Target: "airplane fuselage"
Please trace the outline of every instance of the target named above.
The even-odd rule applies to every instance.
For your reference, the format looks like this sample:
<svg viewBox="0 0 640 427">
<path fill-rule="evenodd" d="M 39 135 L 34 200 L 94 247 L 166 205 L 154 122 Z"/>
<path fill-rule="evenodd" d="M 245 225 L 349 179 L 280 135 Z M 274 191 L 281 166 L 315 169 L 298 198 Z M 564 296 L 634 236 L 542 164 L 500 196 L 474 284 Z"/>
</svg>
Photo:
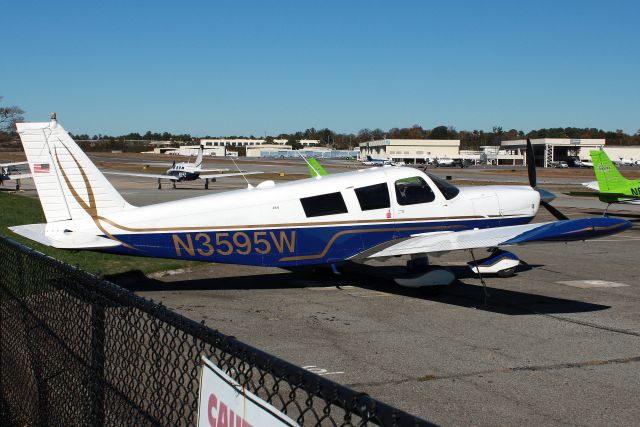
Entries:
<svg viewBox="0 0 640 427">
<path fill-rule="evenodd" d="M 488 186 L 460 188 L 458 194 L 448 199 L 429 176 L 418 170 L 407 168 L 383 167 L 326 176 L 319 180 L 313 178 L 275 185 L 269 185 L 159 204 L 111 214 L 99 223 L 108 232 L 101 235 L 124 243 L 106 251 L 124 254 L 265 266 L 291 266 L 336 263 L 362 254 L 394 239 L 408 237 L 415 234 L 525 224 L 534 217 L 539 205 L 539 194 L 529 187 Z M 84 226 L 94 228 L 93 220 Z"/>
<path fill-rule="evenodd" d="M 171 169 L 167 171 L 167 175 L 170 176 L 175 176 L 178 178 L 177 182 L 188 181 L 192 181 L 198 179 L 198 178 L 200 174 L 199 172 L 194 172 L 182 170 L 177 170 Z"/>
<path fill-rule="evenodd" d="M 165 173 L 169 176 L 174 176 L 178 178 L 177 182 L 188 181 L 192 181 L 198 179 L 200 172 L 201 167 L 197 167 L 190 163 L 176 163 Z"/>
</svg>

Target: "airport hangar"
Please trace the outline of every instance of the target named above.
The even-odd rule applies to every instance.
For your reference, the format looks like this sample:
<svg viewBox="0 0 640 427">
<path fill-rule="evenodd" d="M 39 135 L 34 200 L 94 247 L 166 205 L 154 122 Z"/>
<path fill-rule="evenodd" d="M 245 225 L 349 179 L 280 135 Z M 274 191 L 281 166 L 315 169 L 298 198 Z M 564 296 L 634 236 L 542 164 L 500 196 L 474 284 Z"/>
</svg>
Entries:
<svg viewBox="0 0 640 427">
<path fill-rule="evenodd" d="M 561 161 L 567 161 L 568 158 L 577 156 L 582 160 L 590 160 L 589 152 L 592 150 L 598 150 L 603 149 L 613 161 L 618 161 L 624 159 L 628 159 L 633 161 L 640 160 L 640 146 L 606 146 L 606 139 L 587 139 L 583 138 L 579 139 L 559 138 L 541 138 L 539 139 L 531 139 L 537 161 L 537 166 L 548 167 L 550 162 Z M 524 163 L 526 147 L 526 139 L 510 140 L 501 142 L 501 151 L 521 159 Z M 524 164 L 520 162 L 514 164 Z"/>
<path fill-rule="evenodd" d="M 384 139 L 365 142 L 359 144 L 359 160 L 366 160 L 366 156 L 370 156 L 375 159 L 386 160 L 397 162 L 401 161 L 409 164 L 426 163 L 428 159 L 441 158 L 460 158 L 460 140 L 413 139 Z"/>
</svg>

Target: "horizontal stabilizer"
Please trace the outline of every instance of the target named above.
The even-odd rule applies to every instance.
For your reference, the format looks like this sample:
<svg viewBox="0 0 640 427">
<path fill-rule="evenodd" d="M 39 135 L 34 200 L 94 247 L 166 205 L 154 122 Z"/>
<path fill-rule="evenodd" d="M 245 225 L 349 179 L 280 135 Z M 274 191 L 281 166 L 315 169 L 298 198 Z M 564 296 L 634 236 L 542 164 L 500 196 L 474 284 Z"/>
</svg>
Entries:
<svg viewBox="0 0 640 427">
<path fill-rule="evenodd" d="M 5 174 L 4 179 L 13 180 L 27 179 L 32 177 L 32 175 L 30 174 L 12 174 L 10 175 L 6 175 Z"/>
<path fill-rule="evenodd" d="M 94 234 L 69 231 L 61 232 L 47 232 L 46 229 L 47 224 L 32 224 L 9 227 L 11 231 L 22 236 L 47 246 L 63 249 L 98 249 L 114 247 L 121 245 L 121 243 L 104 237 L 94 235 Z"/>
<path fill-rule="evenodd" d="M 27 162 L 14 162 L 12 163 L 8 163 L 0 164 L 0 167 L 10 167 L 14 166 L 25 165 L 29 163 Z"/>
<path fill-rule="evenodd" d="M 450 251 L 516 245 L 538 242 L 553 241 L 570 241 L 591 239 L 617 233 L 630 228 L 632 224 L 628 221 L 618 218 L 598 217 L 542 223 L 460 231 L 461 232 L 433 233 L 426 233 L 414 236 L 386 248 L 369 256 L 370 258 Z"/>
</svg>

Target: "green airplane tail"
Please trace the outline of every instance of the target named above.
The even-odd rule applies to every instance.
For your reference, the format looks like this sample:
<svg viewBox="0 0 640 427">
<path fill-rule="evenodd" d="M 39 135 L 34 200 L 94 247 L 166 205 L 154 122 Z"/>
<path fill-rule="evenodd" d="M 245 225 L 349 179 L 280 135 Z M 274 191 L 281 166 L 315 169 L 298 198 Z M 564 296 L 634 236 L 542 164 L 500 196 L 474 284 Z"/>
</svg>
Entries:
<svg viewBox="0 0 640 427">
<path fill-rule="evenodd" d="M 323 168 L 315 158 L 310 158 L 308 159 L 307 160 L 309 173 L 311 177 L 322 176 L 328 175 L 327 171 Z"/>
<path fill-rule="evenodd" d="M 625 189 L 630 186 L 630 181 L 623 177 L 604 151 L 598 150 L 591 150 L 590 155 L 593 162 L 593 166 L 600 192 L 618 192 L 623 193 Z"/>
</svg>

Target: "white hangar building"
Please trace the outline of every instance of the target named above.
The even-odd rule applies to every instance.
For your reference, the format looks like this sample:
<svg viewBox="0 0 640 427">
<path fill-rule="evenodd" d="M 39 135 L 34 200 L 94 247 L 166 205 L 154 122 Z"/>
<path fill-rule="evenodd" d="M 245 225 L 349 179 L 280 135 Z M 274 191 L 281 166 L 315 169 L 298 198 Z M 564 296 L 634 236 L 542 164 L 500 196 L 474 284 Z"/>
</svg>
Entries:
<svg viewBox="0 0 640 427">
<path fill-rule="evenodd" d="M 582 159 L 590 159 L 589 151 L 600 149 L 605 146 L 605 139 L 587 139 L 583 138 L 579 139 L 561 138 L 540 138 L 531 140 L 534 150 L 537 166 L 544 167 L 548 167 L 551 162 L 560 161 L 567 161 L 568 158 L 576 156 Z M 512 156 L 521 157 L 523 164 L 526 164 L 526 139 L 520 139 L 518 140 L 507 140 L 501 142 L 501 150 Z"/>
<path fill-rule="evenodd" d="M 370 156 L 375 159 L 398 161 L 402 161 L 409 164 L 416 163 L 425 163 L 427 159 L 446 158 L 460 158 L 460 140 L 411 139 L 384 139 L 365 142 L 359 144 L 359 160 L 366 160 L 366 156 Z"/>
</svg>

